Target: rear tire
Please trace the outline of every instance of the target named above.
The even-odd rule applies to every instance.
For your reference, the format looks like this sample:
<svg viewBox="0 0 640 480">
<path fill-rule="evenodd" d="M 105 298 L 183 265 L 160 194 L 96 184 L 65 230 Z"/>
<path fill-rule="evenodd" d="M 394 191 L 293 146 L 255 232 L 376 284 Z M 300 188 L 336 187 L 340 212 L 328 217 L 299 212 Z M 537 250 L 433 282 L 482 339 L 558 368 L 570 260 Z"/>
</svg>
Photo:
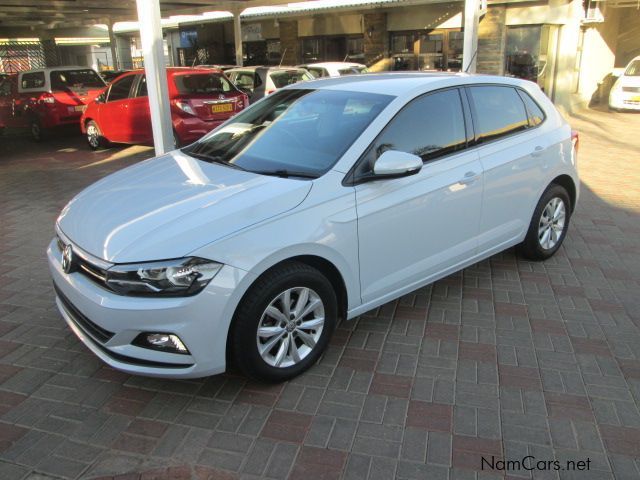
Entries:
<svg viewBox="0 0 640 480">
<path fill-rule="evenodd" d="M 230 343 L 233 360 L 244 374 L 255 379 L 268 382 L 281 382 L 297 376 L 314 365 L 326 347 L 337 323 L 338 309 L 337 296 L 330 281 L 319 270 L 299 262 L 288 262 L 273 269 L 260 277 L 248 291 L 237 308 L 230 334 Z"/>
<path fill-rule="evenodd" d="M 520 251 L 525 258 L 536 261 L 546 260 L 555 254 L 562 244 L 568 229 L 572 209 L 570 198 L 565 188 L 556 184 L 551 184 L 541 197 L 534 211 L 529 228 L 524 241 L 520 246 Z"/>
<path fill-rule="evenodd" d="M 30 131 L 32 139 L 36 142 L 40 142 L 44 141 L 47 137 L 47 132 L 42 126 L 41 122 L 37 119 L 32 119 L 30 123 Z"/>
<path fill-rule="evenodd" d="M 95 121 L 91 120 L 86 124 L 85 132 L 86 130 L 86 137 L 89 147 L 93 150 L 108 148 L 110 146 L 110 142 L 103 136 L 101 131 L 99 127 Z"/>
</svg>

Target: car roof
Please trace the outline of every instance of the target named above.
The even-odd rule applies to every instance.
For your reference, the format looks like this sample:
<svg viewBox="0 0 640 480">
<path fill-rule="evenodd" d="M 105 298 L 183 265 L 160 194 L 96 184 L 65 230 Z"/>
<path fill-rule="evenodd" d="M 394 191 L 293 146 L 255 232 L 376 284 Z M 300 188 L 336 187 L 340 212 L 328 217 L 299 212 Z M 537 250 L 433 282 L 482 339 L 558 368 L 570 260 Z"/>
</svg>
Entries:
<svg viewBox="0 0 640 480">
<path fill-rule="evenodd" d="M 250 71 L 254 71 L 260 69 L 264 69 L 272 71 L 285 70 L 304 70 L 304 67 L 292 66 L 248 66 L 244 67 L 235 67 L 227 71 L 243 71 L 241 70 Z"/>
<path fill-rule="evenodd" d="M 512 77 L 461 73 L 441 72 L 426 73 L 422 72 L 388 72 L 384 73 L 369 73 L 339 77 L 331 77 L 311 80 L 293 85 L 284 88 L 321 89 L 352 91 L 399 96 L 415 90 L 425 89 L 425 87 L 442 88 L 476 83 L 501 84 L 519 86 L 532 83 L 528 81 Z"/>
<path fill-rule="evenodd" d="M 90 67 L 86 66 L 68 65 L 63 66 L 53 67 L 40 68 L 22 71 L 17 73 L 23 74 L 26 73 L 34 73 L 41 72 L 48 73 L 52 71 L 67 70 L 94 70 Z"/>
<path fill-rule="evenodd" d="M 304 67 L 337 67 L 335 68 L 344 67 L 361 67 L 365 65 L 359 63 L 351 62 L 339 62 L 336 61 L 332 62 L 321 62 L 305 64 Z"/>
</svg>

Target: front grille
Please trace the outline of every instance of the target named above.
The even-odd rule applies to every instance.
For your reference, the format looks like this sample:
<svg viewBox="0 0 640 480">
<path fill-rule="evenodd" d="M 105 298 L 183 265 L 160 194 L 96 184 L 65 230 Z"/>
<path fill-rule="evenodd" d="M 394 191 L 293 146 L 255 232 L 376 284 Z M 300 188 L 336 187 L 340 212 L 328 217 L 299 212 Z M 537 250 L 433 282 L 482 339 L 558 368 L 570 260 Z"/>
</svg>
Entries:
<svg viewBox="0 0 640 480">
<path fill-rule="evenodd" d="M 54 288 L 59 299 L 67 313 L 73 322 L 87 334 L 97 341 L 104 344 L 114 336 L 114 333 L 107 330 L 101 327 L 90 320 L 78 310 L 60 290 L 54 283 Z"/>
<path fill-rule="evenodd" d="M 104 288 L 108 288 L 106 280 L 107 274 L 105 269 L 98 265 L 78 255 L 76 250 L 73 261 L 76 271 L 77 271 Z M 57 240 L 57 246 L 60 252 L 64 251 L 65 245 L 62 239 L 58 235 Z"/>
</svg>

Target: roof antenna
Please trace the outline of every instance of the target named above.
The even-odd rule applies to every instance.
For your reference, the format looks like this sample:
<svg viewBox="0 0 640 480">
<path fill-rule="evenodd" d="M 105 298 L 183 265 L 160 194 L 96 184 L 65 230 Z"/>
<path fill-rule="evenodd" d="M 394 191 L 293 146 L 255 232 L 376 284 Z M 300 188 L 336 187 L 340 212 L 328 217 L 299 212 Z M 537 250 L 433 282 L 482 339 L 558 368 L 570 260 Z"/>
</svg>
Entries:
<svg viewBox="0 0 640 480">
<path fill-rule="evenodd" d="M 349 56 L 348 52 L 344 58 L 343 62 L 346 62 L 348 60 Z"/>
<path fill-rule="evenodd" d="M 287 51 L 287 48 L 285 48 L 283 53 L 282 54 L 280 61 L 278 66 L 280 67 L 281 66 Z"/>
<path fill-rule="evenodd" d="M 477 49 L 476 49 L 470 60 L 470 61 L 467 66 L 463 73 L 468 73 L 468 71 L 470 68 L 475 58 L 478 51 Z"/>
</svg>

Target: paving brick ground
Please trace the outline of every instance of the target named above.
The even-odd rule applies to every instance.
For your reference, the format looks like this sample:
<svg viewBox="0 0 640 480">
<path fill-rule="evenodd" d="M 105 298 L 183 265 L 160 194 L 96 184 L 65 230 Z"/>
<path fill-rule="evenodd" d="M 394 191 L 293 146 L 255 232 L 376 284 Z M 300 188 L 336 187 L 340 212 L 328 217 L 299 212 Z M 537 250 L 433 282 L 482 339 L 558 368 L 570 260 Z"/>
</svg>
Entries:
<svg viewBox="0 0 640 480">
<path fill-rule="evenodd" d="M 281 386 L 262 386 L 233 373 L 194 381 L 168 381 L 124 375 L 103 365 L 69 332 L 55 309 L 44 253 L 58 211 L 75 192 L 107 173 L 150 155 L 149 150 L 139 147 L 90 154 L 80 139 L 63 137 L 37 147 L 24 140 L 0 140 L 0 478 L 135 478 L 208 479 L 268 478 L 423 479 L 563 478 L 628 480 L 640 478 L 640 284 L 640 115 L 591 111 L 576 116 L 572 122 L 581 131 L 580 168 L 583 180 L 582 198 L 563 249 L 545 264 L 522 261 L 510 250 L 340 326 L 325 357 L 309 373 Z M 589 471 L 572 471 L 482 470 L 482 456 L 499 469 L 502 461 L 520 460 L 529 455 L 542 462 L 589 462 Z"/>
</svg>

